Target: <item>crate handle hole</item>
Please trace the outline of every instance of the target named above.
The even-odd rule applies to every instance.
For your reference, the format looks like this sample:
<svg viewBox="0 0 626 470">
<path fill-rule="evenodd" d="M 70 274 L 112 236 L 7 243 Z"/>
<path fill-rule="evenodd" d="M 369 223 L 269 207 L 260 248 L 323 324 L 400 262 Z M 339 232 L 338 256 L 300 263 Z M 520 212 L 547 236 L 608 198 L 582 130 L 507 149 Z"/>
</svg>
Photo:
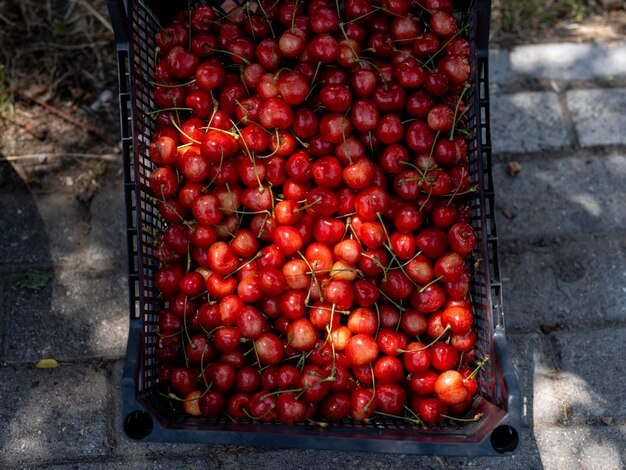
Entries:
<svg viewBox="0 0 626 470">
<path fill-rule="evenodd" d="M 493 430 L 490 438 L 493 449 L 500 453 L 509 453 L 514 451 L 517 447 L 519 443 L 519 436 L 518 432 L 514 427 L 507 425 L 502 425 Z"/>
<path fill-rule="evenodd" d="M 128 437 L 134 440 L 141 440 L 150 435 L 153 429 L 153 418 L 145 411 L 136 410 L 129 413 L 124 421 L 124 431 Z"/>
</svg>

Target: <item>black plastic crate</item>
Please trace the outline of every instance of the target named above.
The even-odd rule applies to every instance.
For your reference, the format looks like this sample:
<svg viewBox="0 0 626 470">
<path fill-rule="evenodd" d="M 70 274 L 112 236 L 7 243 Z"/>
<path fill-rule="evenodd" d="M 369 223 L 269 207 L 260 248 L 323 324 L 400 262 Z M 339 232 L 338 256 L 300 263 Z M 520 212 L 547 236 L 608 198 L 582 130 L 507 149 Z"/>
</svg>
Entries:
<svg viewBox="0 0 626 470">
<path fill-rule="evenodd" d="M 458 425 L 447 424 L 426 430 L 399 420 L 378 418 L 365 424 L 348 420 L 322 428 L 312 424 L 285 425 L 251 422 L 233 423 L 225 421 L 213 422 L 174 413 L 156 393 L 156 381 L 159 365 L 154 357 L 158 316 L 161 306 L 153 278 L 159 264 L 150 233 L 164 225 L 149 194 L 148 179 L 153 166 L 148 156 L 148 148 L 156 125 L 148 113 L 154 109 L 150 82 L 153 76 L 156 18 L 164 25 L 183 4 L 179 2 L 160 1 L 107 0 L 117 42 L 122 145 L 124 160 L 129 276 L 130 325 L 126 361 L 122 379 L 124 432 L 131 438 L 144 441 L 269 446 L 347 450 L 432 455 L 503 455 L 514 451 L 519 443 L 520 417 L 520 393 L 508 353 L 504 328 L 491 167 L 491 150 L 489 125 L 488 64 L 488 38 L 490 15 L 490 1 L 476 0 L 460 3 L 464 21 L 468 26 L 471 49 L 472 86 L 466 98 L 470 105 L 469 122 L 476 135 L 468 144 L 472 184 L 479 184 L 479 190 L 471 200 L 473 226 L 479 240 L 472 258 L 481 260 L 472 281 L 471 293 L 475 308 L 475 328 L 478 335 L 476 360 L 491 357 L 478 374 L 479 394 L 468 414 L 484 413 L 480 421 Z M 211 2 L 226 8 L 235 1 Z"/>
</svg>

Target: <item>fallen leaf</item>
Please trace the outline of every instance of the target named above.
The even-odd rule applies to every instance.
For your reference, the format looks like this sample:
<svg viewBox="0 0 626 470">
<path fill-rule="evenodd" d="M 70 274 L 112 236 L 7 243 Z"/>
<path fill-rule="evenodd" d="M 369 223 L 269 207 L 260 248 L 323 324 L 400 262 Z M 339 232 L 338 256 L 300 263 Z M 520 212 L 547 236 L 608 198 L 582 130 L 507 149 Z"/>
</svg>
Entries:
<svg viewBox="0 0 626 470">
<path fill-rule="evenodd" d="M 43 358 L 45 359 L 41 359 L 36 363 L 35 367 L 37 368 L 44 369 L 57 368 L 59 364 L 57 360 L 53 358 Z"/>
<path fill-rule="evenodd" d="M 517 176 L 522 170 L 522 166 L 519 162 L 515 161 L 513 161 L 508 163 L 507 168 L 507 173 L 511 176 Z"/>
</svg>

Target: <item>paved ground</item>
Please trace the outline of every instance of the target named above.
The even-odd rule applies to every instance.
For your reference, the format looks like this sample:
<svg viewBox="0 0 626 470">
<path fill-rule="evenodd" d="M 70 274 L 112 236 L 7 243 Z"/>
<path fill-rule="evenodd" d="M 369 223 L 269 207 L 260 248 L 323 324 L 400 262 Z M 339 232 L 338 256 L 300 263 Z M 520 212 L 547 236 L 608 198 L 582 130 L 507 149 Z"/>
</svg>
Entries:
<svg viewBox="0 0 626 470">
<path fill-rule="evenodd" d="M 262 464 L 270 468 L 479 468 L 486 469 L 589 468 L 616 469 L 626 467 L 626 405 L 624 399 L 626 362 L 626 143 L 626 43 L 600 45 L 568 44 L 520 47 L 512 51 L 491 52 L 491 114 L 498 224 L 508 342 L 523 396 L 522 444 L 514 455 L 500 458 L 437 458 L 416 456 L 133 443 L 120 432 L 120 381 L 128 329 L 124 210 L 120 164 L 109 173 L 89 204 L 76 200 L 69 191 L 46 192 L 45 187 L 27 188 L 10 164 L 0 161 L 0 430 L 0 468 L 92 469 L 153 468 L 252 468 Z M 30 272 L 52 278 L 40 292 L 14 284 Z M 57 369 L 40 370 L 33 365 L 42 357 L 54 357 L 61 362 Z M 522 171 L 513 177 L 509 171 L 512 164 Z"/>
</svg>

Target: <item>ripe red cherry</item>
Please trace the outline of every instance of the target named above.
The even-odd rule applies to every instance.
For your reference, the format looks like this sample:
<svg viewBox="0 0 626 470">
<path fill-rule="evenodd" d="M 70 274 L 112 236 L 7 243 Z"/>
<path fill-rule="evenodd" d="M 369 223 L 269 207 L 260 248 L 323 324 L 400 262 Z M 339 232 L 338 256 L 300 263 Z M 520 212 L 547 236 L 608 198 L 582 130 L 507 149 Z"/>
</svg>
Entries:
<svg viewBox="0 0 626 470">
<path fill-rule="evenodd" d="M 190 393 L 196 389 L 196 376 L 191 369 L 183 367 L 179 367 L 172 370 L 170 377 L 170 384 L 179 395 L 186 395 Z"/>
<path fill-rule="evenodd" d="M 170 74 L 175 77 L 181 79 L 189 78 L 197 70 L 199 63 L 199 58 L 194 54 L 183 47 L 179 46 L 175 46 L 168 52 L 166 59 L 167 67 Z"/>
<path fill-rule="evenodd" d="M 431 364 L 434 369 L 441 372 L 453 369 L 455 369 L 458 365 L 460 354 L 455 348 L 444 342 L 440 341 L 431 347 L 432 354 L 431 359 Z"/>
<path fill-rule="evenodd" d="M 306 49 L 307 55 L 313 62 L 320 62 L 324 64 L 331 63 L 336 59 L 339 52 L 339 47 L 336 39 L 329 34 L 317 34 L 309 43 Z"/>
<path fill-rule="evenodd" d="M 268 98 L 261 106 L 259 113 L 259 121 L 261 125 L 267 129 L 272 129 L 276 127 L 280 129 L 286 129 L 290 127 L 293 122 L 294 117 L 292 108 L 287 102 L 280 98 Z"/>
<path fill-rule="evenodd" d="M 447 38 L 455 34 L 457 30 L 457 23 L 453 16 L 449 12 L 443 11 L 437 11 L 433 13 L 430 21 L 430 25 L 433 32 L 439 36 L 443 38 Z"/>
<path fill-rule="evenodd" d="M 469 309 L 459 306 L 453 306 L 445 309 L 441 314 L 441 321 L 444 326 L 449 326 L 451 331 L 455 334 L 464 335 L 468 333 L 471 329 L 473 321 L 473 314 Z"/>
<path fill-rule="evenodd" d="M 400 270 L 392 270 L 387 273 L 387 277 L 381 283 L 381 290 L 388 296 L 395 300 L 401 300 L 409 298 L 414 290 L 414 286 L 408 277 Z"/>
<path fill-rule="evenodd" d="M 322 286 L 322 292 L 325 300 L 330 303 L 336 305 L 337 310 L 345 310 L 351 307 L 354 300 L 354 291 L 351 283 L 347 281 L 333 279 Z"/>
<path fill-rule="evenodd" d="M 464 258 L 456 252 L 446 252 L 439 257 L 435 262 L 434 267 L 434 274 L 444 282 L 456 281 L 460 279 L 465 269 L 465 265 Z"/>
<path fill-rule="evenodd" d="M 327 84 L 322 87 L 319 92 L 319 98 L 322 104 L 331 112 L 338 113 L 342 113 L 348 109 L 352 101 L 352 96 L 347 86 L 343 85 L 335 85 Z"/>
<path fill-rule="evenodd" d="M 379 186 L 372 186 L 358 193 L 355 199 L 355 209 L 360 218 L 365 221 L 371 221 L 378 220 L 379 214 L 383 214 L 387 209 L 389 207 L 390 201 L 388 192 Z"/>
<path fill-rule="evenodd" d="M 254 345 L 258 359 L 264 365 L 278 364 L 283 359 L 283 350 L 282 343 L 278 337 L 272 333 L 262 333 L 255 341 Z"/>
<path fill-rule="evenodd" d="M 274 228 L 274 242 L 277 248 L 285 255 L 289 256 L 299 251 L 302 247 L 304 243 L 300 233 L 295 227 L 284 225 Z"/>
<path fill-rule="evenodd" d="M 315 328 L 307 318 L 300 318 L 293 321 L 289 326 L 287 334 L 289 346 L 298 351 L 310 351 L 316 343 L 317 335 Z"/>
<path fill-rule="evenodd" d="M 467 256 L 475 248 L 478 238 L 472 226 L 465 222 L 458 222 L 450 227 L 447 234 L 447 238 L 451 248 L 463 257 Z"/>
<path fill-rule="evenodd" d="M 342 113 L 325 113 L 320 120 L 319 125 L 320 137 L 327 142 L 333 144 L 337 144 L 341 142 L 349 135 L 352 128 L 352 122 Z"/>
<path fill-rule="evenodd" d="M 331 156 L 325 156 L 316 160 L 313 164 L 311 170 L 314 181 L 319 186 L 329 188 L 333 188 L 339 186 L 342 182 L 342 168 L 338 159 Z"/>
<path fill-rule="evenodd" d="M 451 84 L 459 85 L 464 83 L 469 80 L 471 71 L 467 55 L 449 55 L 441 58 L 438 62 L 438 67 L 447 77 Z"/>
<path fill-rule="evenodd" d="M 378 345 L 372 336 L 364 334 L 358 334 L 351 337 L 346 344 L 346 355 L 351 364 L 358 366 L 367 364 L 375 360 L 378 355 L 379 351 Z"/>
<path fill-rule="evenodd" d="M 408 384 L 411 391 L 419 395 L 427 396 L 433 394 L 435 390 L 435 383 L 439 375 L 439 374 L 431 369 L 427 369 L 427 370 L 421 373 L 412 374 Z"/>
<path fill-rule="evenodd" d="M 353 419 L 359 421 L 363 421 L 371 417 L 377 409 L 378 403 L 373 389 L 365 388 L 359 388 L 352 392 L 350 399 L 351 401 L 351 409 L 350 413 Z"/>
<path fill-rule="evenodd" d="M 415 120 L 408 125 L 406 131 L 406 142 L 410 149 L 418 153 L 429 153 L 434 141 L 434 133 L 427 123 L 421 120 Z"/>
<path fill-rule="evenodd" d="M 225 76 L 225 71 L 222 65 L 218 62 L 210 60 L 199 65 L 195 71 L 195 79 L 199 87 L 206 90 L 211 90 L 220 86 L 224 80 Z"/>
<path fill-rule="evenodd" d="M 438 399 L 443 403 L 447 405 L 456 405 L 466 400 L 468 392 L 463 383 L 463 378 L 459 372 L 455 370 L 448 370 L 441 373 L 435 384 L 435 393 Z"/>
<path fill-rule="evenodd" d="M 308 83 L 303 75 L 296 71 L 292 71 L 281 74 L 278 82 L 278 86 L 282 99 L 288 104 L 293 106 L 302 104 L 305 100 L 309 93 L 310 88 Z"/>
<path fill-rule="evenodd" d="M 439 227 L 426 227 L 419 232 L 416 236 L 416 244 L 421 251 L 430 259 L 436 259 L 445 251 L 448 245 L 448 236 Z"/>
<path fill-rule="evenodd" d="M 323 417 L 329 421 L 333 422 L 343 420 L 350 412 L 350 397 L 345 393 L 338 392 L 329 394 L 320 404 L 320 412 Z"/>
<path fill-rule="evenodd" d="M 379 109 L 374 102 L 367 98 L 362 98 L 355 101 L 352 105 L 350 117 L 352 123 L 357 130 L 361 132 L 367 132 L 375 130 L 380 118 L 379 113 Z"/>
<path fill-rule="evenodd" d="M 365 69 L 359 69 L 350 74 L 349 80 L 351 89 L 357 96 L 362 98 L 370 96 L 376 87 L 376 76 L 373 71 Z"/>
<path fill-rule="evenodd" d="M 443 415 L 447 415 L 448 411 L 447 406 L 438 399 L 434 397 L 422 397 L 416 396 L 411 399 L 411 409 L 420 416 L 420 417 L 426 424 L 433 425 L 443 421 Z"/>
<path fill-rule="evenodd" d="M 229 244 L 219 241 L 216 242 L 209 248 L 208 257 L 210 267 L 215 273 L 223 275 L 229 274 L 237 268 L 239 263 L 238 257 Z"/>
<path fill-rule="evenodd" d="M 377 360 L 374 366 L 374 374 L 376 382 L 382 385 L 399 383 L 404 375 L 404 371 L 402 363 L 397 357 L 391 356 L 383 356 Z"/>
</svg>

